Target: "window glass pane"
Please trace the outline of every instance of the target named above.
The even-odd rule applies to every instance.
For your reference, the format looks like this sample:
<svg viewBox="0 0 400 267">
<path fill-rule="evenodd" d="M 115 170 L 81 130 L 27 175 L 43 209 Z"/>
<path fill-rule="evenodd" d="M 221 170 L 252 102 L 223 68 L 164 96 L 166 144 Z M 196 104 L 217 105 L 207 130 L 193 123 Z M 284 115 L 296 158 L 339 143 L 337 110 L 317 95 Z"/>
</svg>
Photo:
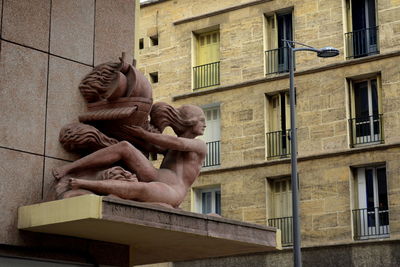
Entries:
<svg viewBox="0 0 400 267">
<path fill-rule="evenodd" d="M 370 81 L 371 83 L 371 88 L 372 106 L 373 114 L 378 114 L 378 102 L 377 85 L 377 81 L 378 80 L 374 79 Z"/>
<path fill-rule="evenodd" d="M 211 110 L 207 110 L 206 112 L 206 116 L 208 121 L 211 120 Z"/>
<path fill-rule="evenodd" d="M 371 227 L 375 226 L 375 219 L 376 221 L 375 212 L 375 203 L 374 194 L 373 169 L 366 169 L 365 171 L 366 185 L 366 190 L 367 210 L 368 226 Z"/>
<path fill-rule="evenodd" d="M 388 199 L 387 194 L 387 189 L 386 172 L 386 168 L 378 168 L 377 171 L 378 186 L 379 208 L 379 221 L 380 225 L 389 225 Z"/>
<path fill-rule="evenodd" d="M 215 213 L 219 214 L 220 216 L 221 214 L 221 193 L 220 191 L 216 191 L 215 194 Z"/>
<path fill-rule="evenodd" d="M 376 26 L 375 13 L 375 0 L 366 0 L 367 4 L 367 10 L 368 22 L 368 26 L 369 28 L 374 27 Z"/>
<path fill-rule="evenodd" d="M 213 118 L 214 120 L 218 119 L 218 111 L 219 110 L 215 109 L 213 111 Z"/>
<path fill-rule="evenodd" d="M 367 169 L 365 170 L 366 184 L 366 190 L 367 206 L 368 210 L 373 210 L 373 209 L 375 206 L 374 197 L 373 178 L 373 170 L 371 169 Z"/>
<path fill-rule="evenodd" d="M 387 210 L 388 208 L 387 186 L 386 175 L 386 168 L 378 168 L 377 171 L 378 186 L 379 206 L 380 209 L 384 209 Z"/>
<path fill-rule="evenodd" d="M 354 87 L 355 103 L 355 112 L 356 118 L 362 119 L 366 120 L 368 118 L 369 114 L 368 93 L 368 81 L 363 81 L 365 82 L 355 83 Z"/>
<path fill-rule="evenodd" d="M 292 15 L 290 12 L 289 14 L 279 15 L 277 16 L 278 28 L 278 43 L 279 47 L 284 47 L 287 45 L 286 44 L 283 40 L 282 42 L 283 39 L 288 40 L 292 40 Z"/>
<path fill-rule="evenodd" d="M 212 197 L 211 192 L 203 192 L 202 195 L 202 213 L 204 214 L 211 213 L 211 205 Z"/>
<path fill-rule="evenodd" d="M 211 42 L 211 35 L 208 35 L 206 36 L 207 40 L 207 44 L 210 44 Z"/>
<path fill-rule="evenodd" d="M 366 22 L 365 1 L 356 0 L 356 1 L 353 0 L 352 3 L 352 21 L 353 31 L 354 31 L 366 28 Z"/>
</svg>

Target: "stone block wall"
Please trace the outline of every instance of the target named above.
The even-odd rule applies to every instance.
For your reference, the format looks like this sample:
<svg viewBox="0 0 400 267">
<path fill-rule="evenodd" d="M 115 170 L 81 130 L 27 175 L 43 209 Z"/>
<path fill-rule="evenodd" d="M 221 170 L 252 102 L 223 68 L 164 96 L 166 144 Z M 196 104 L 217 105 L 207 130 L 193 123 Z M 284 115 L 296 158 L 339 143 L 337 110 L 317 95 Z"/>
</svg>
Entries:
<svg viewBox="0 0 400 267">
<path fill-rule="evenodd" d="M 229 85 L 264 77 L 264 23 L 263 18 L 264 14 L 270 15 L 276 12 L 293 8 L 294 39 L 316 47 L 332 46 L 340 49 L 341 56 L 328 59 L 317 58 L 314 53 L 298 53 L 296 59 L 297 71 L 319 67 L 345 60 L 344 33 L 347 31 L 344 26 L 344 1 L 340 0 L 330 1 L 313 0 L 307 1 L 298 0 L 284 1 L 225 1 L 208 5 L 201 1 L 163 1 L 157 4 L 142 7 L 140 37 L 144 39 L 144 49 L 139 52 L 141 61 L 139 66 L 144 73 L 159 72 L 159 83 L 155 85 L 155 98 L 166 101 L 170 96 L 191 93 L 192 44 L 193 40 L 192 33 L 204 29 L 218 25 L 220 32 L 221 86 Z M 379 1 L 376 7 L 379 29 L 380 52 L 385 54 L 396 50 L 400 43 L 399 18 L 395 16 L 400 8 L 397 1 Z M 214 11 L 251 2 L 260 2 L 258 4 L 182 23 L 181 20 L 207 14 Z M 157 32 L 159 36 L 159 43 L 156 47 L 150 45 L 149 34 Z"/>
<path fill-rule="evenodd" d="M 47 196 L 49 186 L 53 180 L 51 173 L 52 168 L 78 157 L 64 151 L 58 141 L 60 128 L 67 123 L 76 122 L 78 115 L 87 108 L 78 90 L 79 81 L 97 64 L 109 61 L 117 61 L 122 52 L 126 52 L 128 61 L 132 62 L 134 49 L 136 0 L 119 0 L 115 1 L 99 0 L 23 0 L 19 1 L 7 0 L 0 0 L 0 35 L 0 161 L 2 162 L 0 170 L 0 201 L 1 205 L 0 232 L 0 246 L 35 246 L 39 248 L 44 244 L 47 237 L 38 240 L 28 234 L 17 230 L 17 210 L 19 206 L 40 202 Z M 123 246 L 118 248 L 126 255 L 121 258 L 126 260 L 127 251 Z M 84 243 L 87 251 L 90 241 L 75 241 Z M 60 238 L 59 243 L 66 242 Z"/>
<path fill-rule="evenodd" d="M 269 129 L 268 98 L 278 92 L 287 91 L 289 86 L 288 75 L 264 76 L 264 14 L 268 15 L 293 7 L 294 39 L 316 47 L 332 46 L 338 48 L 341 54 L 337 57 L 326 59 L 319 58 L 313 53 L 301 52 L 296 55 L 296 71 L 298 146 L 300 185 L 301 228 L 304 247 L 355 243 L 351 211 L 355 208 L 354 168 L 367 165 L 386 164 L 390 218 L 390 240 L 399 240 L 398 198 L 400 199 L 398 188 L 399 174 L 397 161 L 400 147 L 399 100 L 400 78 L 397 65 L 400 58 L 398 25 L 400 18 L 392 15 L 400 8 L 400 1 L 378 1 L 376 9 L 379 27 L 380 54 L 348 61 L 345 56 L 343 6 L 346 1 L 294 0 L 290 1 L 267 1 L 227 12 L 207 13 L 251 1 L 216 3 L 212 6 L 203 4 L 198 1 L 166 1 L 142 7 L 140 38 L 144 39 L 144 47 L 140 52 L 139 68 L 145 73 L 158 72 L 160 82 L 153 84 L 155 101 L 167 101 L 176 106 L 189 103 L 204 106 L 215 103 L 220 104 L 221 124 L 221 166 L 213 169 L 204 169 L 193 187 L 200 188 L 212 185 L 219 185 L 221 190 L 222 216 L 255 223 L 266 224 L 271 217 L 270 180 L 290 175 L 290 159 L 266 159 L 266 133 Z M 384 143 L 362 148 L 351 148 L 349 123 L 351 106 L 349 80 L 375 76 L 380 78 L 380 105 L 383 116 Z M 217 25 L 220 31 L 221 85 L 209 89 L 191 90 L 191 78 L 193 33 Z M 160 43 L 151 47 L 147 30 L 155 27 L 158 32 Z M 193 207 L 189 195 L 181 207 L 187 210 Z M 182 22 L 186 18 L 193 19 Z"/>
<path fill-rule="evenodd" d="M 176 11 L 184 7 L 190 10 L 192 6 L 199 6 L 199 11 L 192 16 L 203 14 L 203 5 L 194 1 L 189 3 L 183 2 L 166 1 L 158 4 L 142 7 L 140 38 L 144 39 L 145 46 L 140 52 L 140 69 L 147 73 L 158 71 L 160 82 L 153 84 L 155 99 L 162 101 L 171 101 L 171 97 L 192 93 L 191 84 L 192 32 L 219 24 L 221 40 L 221 86 L 228 86 L 243 82 L 256 80 L 264 77 L 263 67 L 263 14 L 270 14 L 288 7 L 293 7 L 294 29 L 295 39 L 317 47 L 330 45 L 340 49 L 342 55 L 328 59 L 317 58 L 314 53 L 301 52 L 296 55 L 297 72 L 332 64 L 342 64 L 346 62 L 343 52 L 343 22 L 341 1 L 272 1 L 176 25 L 172 23 L 182 19 L 182 13 Z M 398 96 L 394 94 L 399 85 L 400 79 L 396 73 L 398 56 L 377 61 L 339 66 L 330 70 L 300 76 L 296 78 L 297 96 L 297 112 L 299 135 L 299 156 L 304 156 L 341 150 L 349 148 L 348 125 L 350 106 L 348 98 L 349 92 L 346 80 L 355 76 L 381 74 L 382 110 L 384 114 L 385 143 L 399 142 L 398 137 L 390 133 L 396 132 L 399 128 L 396 117 L 398 106 Z M 265 134 L 268 130 L 268 117 L 265 113 L 265 99 L 264 94 L 271 95 L 279 91 L 288 89 L 289 85 L 287 78 L 279 78 L 259 84 L 239 86 L 227 93 L 216 88 L 215 93 L 187 98 L 176 102 L 177 105 L 183 103 L 194 103 L 200 105 L 215 103 L 221 103 L 221 118 L 222 164 L 228 167 L 248 164 L 265 160 Z M 377 7 L 381 27 L 389 26 L 394 31 L 399 20 L 393 17 L 379 16 L 380 13 L 399 9 L 398 5 L 394 1 L 383 6 L 380 3 Z M 149 46 L 146 29 L 157 26 L 159 35 L 159 46 Z M 395 43 L 397 37 L 380 33 L 381 54 L 393 52 L 392 48 L 384 43 L 388 40 Z M 185 18 L 191 17 L 190 13 L 185 13 Z M 308 36 L 307 31 L 316 36 Z"/>
<path fill-rule="evenodd" d="M 383 266 L 394 267 L 400 265 L 400 259 L 398 251 L 400 244 L 397 242 L 384 242 L 380 243 L 376 243 L 362 244 L 358 244 L 342 246 L 332 246 L 307 248 L 302 250 L 302 262 L 303 266 L 325 266 L 329 267 L 344 266 Z M 249 255 L 225 258 L 219 258 L 204 260 L 193 261 L 174 263 L 173 267 L 204 267 L 208 266 L 219 267 L 227 267 L 234 266 L 238 267 L 257 266 L 261 267 L 274 266 L 293 266 L 293 257 L 290 249 L 279 252 L 275 252 L 264 255 Z"/>
</svg>

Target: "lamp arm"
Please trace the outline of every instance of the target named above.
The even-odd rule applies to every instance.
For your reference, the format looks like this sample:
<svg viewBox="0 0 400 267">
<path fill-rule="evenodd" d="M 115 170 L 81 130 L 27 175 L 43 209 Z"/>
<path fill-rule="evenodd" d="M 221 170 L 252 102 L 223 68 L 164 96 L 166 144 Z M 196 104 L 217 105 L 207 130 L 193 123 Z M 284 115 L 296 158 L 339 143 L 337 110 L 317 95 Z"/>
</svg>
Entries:
<svg viewBox="0 0 400 267">
<path fill-rule="evenodd" d="M 293 48 L 294 53 L 295 52 L 300 51 L 309 51 L 317 53 L 320 53 L 321 51 L 322 50 L 310 47 L 300 47 L 296 48 Z"/>
</svg>

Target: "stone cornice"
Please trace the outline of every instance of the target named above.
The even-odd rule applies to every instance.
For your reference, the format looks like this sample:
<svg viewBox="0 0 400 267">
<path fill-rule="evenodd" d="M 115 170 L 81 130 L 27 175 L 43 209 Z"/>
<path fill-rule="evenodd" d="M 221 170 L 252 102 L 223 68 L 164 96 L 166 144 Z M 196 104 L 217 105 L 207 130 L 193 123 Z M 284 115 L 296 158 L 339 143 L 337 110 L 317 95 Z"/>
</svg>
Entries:
<svg viewBox="0 0 400 267">
<path fill-rule="evenodd" d="M 367 146 L 365 147 L 351 148 L 344 150 L 337 151 L 304 156 L 298 156 L 298 162 L 308 161 L 312 160 L 328 158 L 362 153 L 372 151 L 386 150 L 388 149 L 400 147 L 400 143 L 395 143 L 391 144 L 383 144 Z M 233 171 L 248 169 L 255 168 L 270 166 L 282 164 L 290 164 L 290 158 L 282 159 L 267 161 L 238 166 L 229 167 L 221 168 L 206 169 L 201 171 L 202 174 L 210 174 Z"/>
<path fill-rule="evenodd" d="M 270 77 L 265 77 L 234 84 L 216 87 L 211 89 L 200 90 L 192 92 L 185 94 L 177 95 L 172 97 L 172 101 L 175 101 L 188 98 L 204 95 L 245 87 L 260 84 L 277 80 L 287 79 L 290 75 L 288 73 Z M 340 68 L 349 66 L 356 65 L 388 58 L 400 56 L 400 50 L 383 54 L 375 55 L 367 57 L 333 63 L 325 66 L 307 69 L 308 70 L 299 71 L 295 73 L 295 76 L 300 76 Z"/>
<path fill-rule="evenodd" d="M 244 8 L 251 6 L 260 4 L 272 1 L 273 0 L 256 0 L 258 1 L 254 1 L 237 5 L 211 12 L 200 15 L 187 18 L 183 19 L 173 22 L 173 25 L 177 25 L 186 23 L 217 15 L 236 10 Z"/>
</svg>

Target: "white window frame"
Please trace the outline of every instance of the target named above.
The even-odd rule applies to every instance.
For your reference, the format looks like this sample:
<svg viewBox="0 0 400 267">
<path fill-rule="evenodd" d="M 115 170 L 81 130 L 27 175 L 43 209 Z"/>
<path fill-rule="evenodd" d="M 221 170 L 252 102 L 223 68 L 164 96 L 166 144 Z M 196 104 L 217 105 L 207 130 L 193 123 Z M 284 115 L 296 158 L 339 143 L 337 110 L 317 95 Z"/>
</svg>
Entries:
<svg viewBox="0 0 400 267">
<path fill-rule="evenodd" d="M 220 186 L 214 186 L 212 187 L 194 189 L 194 210 L 195 212 L 204 214 L 215 213 L 220 214 L 221 212 L 221 199 L 220 197 L 220 202 L 219 213 L 217 213 L 217 206 L 216 208 L 217 200 L 217 193 L 219 192 L 221 198 L 221 190 Z M 211 211 L 208 213 L 203 213 L 203 201 L 202 196 L 203 198 L 203 193 L 211 193 Z"/>
<path fill-rule="evenodd" d="M 377 114 L 373 114 L 372 95 L 372 88 L 371 81 L 376 80 L 377 101 L 378 109 L 378 114 L 382 114 L 381 93 L 381 81 L 380 74 L 372 76 L 368 76 L 368 78 L 356 79 L 349 79 L 350 95 L 350 120 L 352 118 L 352 123 L 348 126 L 353 128 L 351 129 L 352 135 L 349 136 L 351 143 L 355 147 L 377 144 L 382 143 L 384 139 L 383 125 L 381 125 L 382 121 L 379 121 L 379 133 L 375 133 L 374 128 L 374 123 L 377 120 L 371 117 L 372 116 Z M 356 109 L 355 88 L 355 84 L 364 82 L 368 82 L 368 105 L 370 120 L 369 122 L 370 126 L 370 135 L 363 135 L 357 136 L 356 125 L 356 121 L 353 122 L 356 118 Z M 372 140 L 379 140 L 375 142 L 369 142 Z M 380 120 L 380 117 L 377 118 Z"/>
<path fill-rule="evenodd" d="M 266 95 L 265 120 L 265 158 L 272 160 L 282 157 L 288 157 L 290 154 L 290 133 L 288 132 L 290 129 L 290 104 L 289 93 L 287 90 L 283 90 L 270 95 Z M 273 132 L 282 132 L 282 137 L 276 139 L 277 144 L 272 148 L 269 147 L 270 141 L 268 135 Z M 282 130 L 282 126 L 283 120 L 286 128 L 285 130 L 286 138 L 286 149 L 283 149 L 283 145 L 284 137 Z M 269 152 L 276 149 L 274 148 L 283 150 L 281 155 L 269 155 Z M 285 116 L 283 116 L 282 112 L 282 102 L 285 102 Z M 275 110 L 274 107 L 274 100 L 277 105 Z M 283 94 L 285 99 L 282 101 Z"/>
<path fill-rule="evenodd" d="M 375 209 L 379 207 L 378 182 L 377 169 L 385 169 L 386 173 L 386 165 L 378 165 L 374 166 L 361 167 L 355 169 L 355 204 L 356 209 L 367 209 L 367 199 L 366 176 L 366 170 L 372 171 L 373 187 L 374 210 L 370 211 L 367 211 L 367 216 L 361 216 L 360 214 L 361 220 L 359 217 L 361 227 L 360 230 L 360 239 L 362 240 L 376 238 L 382 238 L 389 237 L 390 229 L 389 221 L 387 225 L 385 225 L 380 223 L 379 217 L 381 212 Z M 371 214 L 373 217 L 375 225 L 369 226 L 369 221 Z M 377 234 L 377 228 L 379 228 L 379 233 L 383 233 L 385 232 L 388 234 Z M 388 199 L 388 191 L 386 191 L 386 196 Z M 386 176 L 386 184 L 387 182 L 387 174 Z M 387 183 L 386 188 L 387 190 Z"/>
<path fill-rule="evenodd" d="M 219 167 L 221 164 L 221 111 L 219 102 L 214 104 L 206 105 L 202 107 L 206 120 L 206 128 L 203 136 L 198 137 L 207 143 L 207 144 L 207 158 L 210 153 L 214 153 L 213 149 L 218 149 L 219 153 L 218 155 L 214 155 L 213 157 L 209 158 L 208 163 L 206 157 L 203 167 L 210 168 Z M 211 125 L 210 120 L 207 120 L 207 112 L 211 112 L 211 117 L 215 116 L 214 115 L 214 111 L 218 112 L 217 113 L 217 119 L 212 119 L 213 123 Z M 212 142 L 216 142 L 219 141 L 219 143 L 216 143 L 211 146 L 208 143 Z M 219 161 L 219 165 L 215 162 L 213 161 Z M 211 130 L 212 134 L 208 134 Z"/>
</svg>

